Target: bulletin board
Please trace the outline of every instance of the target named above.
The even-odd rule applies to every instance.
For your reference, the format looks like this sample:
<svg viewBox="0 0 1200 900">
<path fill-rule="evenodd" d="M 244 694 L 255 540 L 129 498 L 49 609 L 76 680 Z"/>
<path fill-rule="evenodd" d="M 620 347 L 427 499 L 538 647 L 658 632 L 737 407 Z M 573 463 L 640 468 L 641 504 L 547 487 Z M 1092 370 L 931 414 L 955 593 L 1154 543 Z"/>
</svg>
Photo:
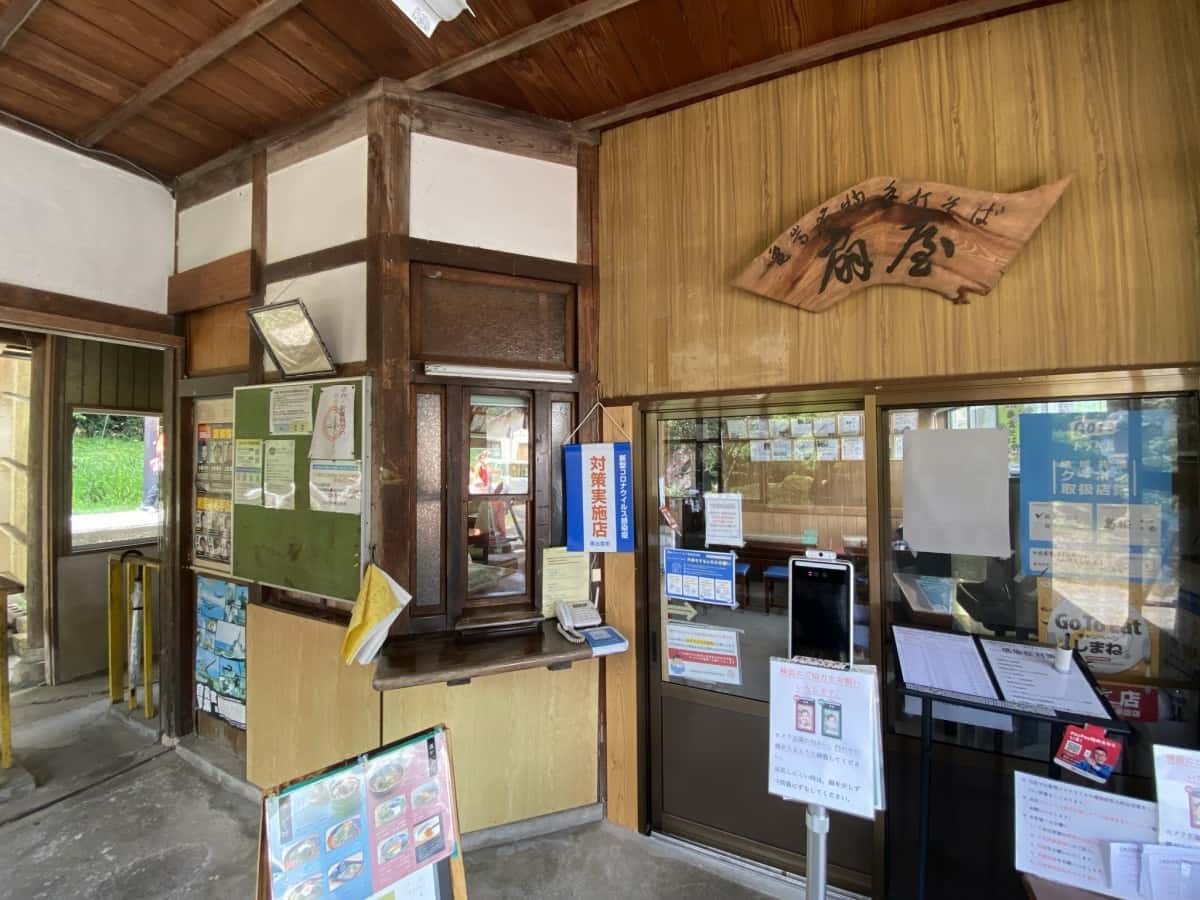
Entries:
<svg viewBox="0 0 1200 900">
<path fill-rule="evenodd" d="M 370 377 L 289 382 L 237 388 L 234 393 L 234 435 L 235 457 L 244 441 L 283 441 L 292 442 L 294 495 L 288 499 L 289 509 L 239 501 L 239 464 L 235 458 L 233 519 L 232 573 L 235 577 L 270 586 L 337 599 L 354 600 L 359 590 L 363 565 L 368 558 L 371 461 L 370 457 L 371 407 Z M 354 386 L 352 439 L 354 460 L 361 462 L 361 497 L 358 512 L 338 512 L 315 509 L 310 484 L 312 433 L 281 433 L 277 425 L 272 434 L 272 391 L 309 388 L 313 426 L 319 432 L 318 411 L 323 388 Z"/>
</svg>

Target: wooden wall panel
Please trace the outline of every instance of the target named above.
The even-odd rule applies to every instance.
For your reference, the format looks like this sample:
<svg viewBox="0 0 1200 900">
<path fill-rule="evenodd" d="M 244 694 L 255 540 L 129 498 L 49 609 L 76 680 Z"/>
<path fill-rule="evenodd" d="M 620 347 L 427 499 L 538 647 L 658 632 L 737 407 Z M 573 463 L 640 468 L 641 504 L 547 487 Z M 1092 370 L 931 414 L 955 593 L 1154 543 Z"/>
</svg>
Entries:
<svg viewBox="0 0 1200 900">
<path fill-rule="evenodd" d="M 254 604 L 247 611 L 247 739 L 246 778 L 263 789 L 380 746 L 382 696 L 372 688 L 373 666 L 345 666 L 340 656 L 345 626 Z"/>
<path fill-rule="evenodd" d="M 62 358 L 62 394 L 64 404 L 92 406 L 105 409 L 151 412 L 162 412 L 163 351 L 76 338 L 64 338 Z"/>
<path fill-rule="evenodd" d="M 640 820 L 639 770 L 642 761 L 639 750 L 639 699 L 637 658 L 640 638 L 645 636 L 640 628 L 637 607 L 636 558 L 634 554 L 609 553 L 603 555 L 604 619 L 630 641 L 630 651 L 604 658 L 606 753 L 607 818 L 614 823 L 635 831 L 639 830 Z M 633 435 L 634 409 L 627 407 L 609 407 L 608 412 L 622 427 L 627 435 Z M 603 428 L 603 441 L 615 441 L 626 439 L 606 417 Z"/>
<path fill-rule="evenodd" d="M 187 355 L 186 370 L 189 376 L 246 371 L 249 364 L 249 320 L 246 313 L 252 302 L 248 299 L 204 309 L 188 314 L 185 319 L 187 338 Z"/>
<path fill-rule="evenodd" d="M 447 724 L 451 734 L 461 830 L 468 832 L 595 803 L 597 798 L 598 661 L 586 661 L 563 671 L 532 669 L 474 679 L 470 684 L 451 687 L 443 683 L 383 693 L 383 741 L 390 742 L 437 724 Z"/>
<path fill-rule="evenodd" d="M 882 49 L 706 101 L 606 133 L 601 149 L 601 374 L 603 395 L 612 397 L 963 374 L 1200 362 L 1200 196 L 1194 186 L 1200 179 L 1200 66 L 1190 48 L 1200 42 L 1200 7 L 1191 0 L 1074 0 Z M 1071 174 L 1076 180 L 991 295 L 958 307 L 929 292 L 900 287 L 876 287 L 822 314 L 810 314 L 731 288 L 728 282 L 786 225 L 847 186 L 882 173 L 1001 191 L 1018 191 Z"/>
</svg>

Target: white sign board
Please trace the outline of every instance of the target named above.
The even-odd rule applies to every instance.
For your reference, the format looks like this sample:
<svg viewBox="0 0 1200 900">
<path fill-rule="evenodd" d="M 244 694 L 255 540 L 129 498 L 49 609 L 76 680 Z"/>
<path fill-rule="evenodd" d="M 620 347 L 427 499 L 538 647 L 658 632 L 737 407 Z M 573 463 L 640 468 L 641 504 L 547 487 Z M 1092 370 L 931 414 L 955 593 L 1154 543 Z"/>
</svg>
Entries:
<svg viewBox="0 0 1200 900">
<path fill-rule="evenodd" d="M 1156 841 L 1155 804 L 1023 773 L 1015 772 L 1015 866 L 1017 870 L 1054 881 L 1116 897 L 1138 897 L 1137 893 L 1129 893 L 1130 856 L 1124 845 Z M 1109 842 L 1118 844 L 1117 851 L 1110 855 Z"/>
<path fill-rule="evenodd" d="M 1156 745 L 1153 750 L 1160 839 L 1164 843 L 1195 847 L 1200 847 L 1200 751 Z"/>
<path fill-rule="evenodd" d="M 744 546 L 742 516 L 742 495 L 734 493 L 705 493 L 704 498 L 705 504 L 706 546 L 716 545 Z"/>
<path fill-rule="evenodd" d="M 700 625 L 692 625 L 667 621 L 667 668 L 670 676 L 701 682 L 736 685 L 741 685 L 739 633 L 736 629 L 722 628 Z"/>
<path fill-rule="evenodd" d="M 1005 700 L 1042 706 L 1054 710 L 1106 720 L 1110 718 L 1097 694 L 1073 657 L 1068 672 L 1060 673 L 1054 668 L 1055 648 L 1038 645 L 1025 646 L 1018 643 L 989 640 L 980 641 Z"/>
<path fill-rule="evenodd" d="M 869 819 L 883 806 L 882 756 L 877 677 L 873 667 L 848 668 L 823 664 L 817 660 L 788 660 L 772 658 L 770 673 L 770 730 L 768 791 L 785 799 L 815 805 Z"/>
</svg>

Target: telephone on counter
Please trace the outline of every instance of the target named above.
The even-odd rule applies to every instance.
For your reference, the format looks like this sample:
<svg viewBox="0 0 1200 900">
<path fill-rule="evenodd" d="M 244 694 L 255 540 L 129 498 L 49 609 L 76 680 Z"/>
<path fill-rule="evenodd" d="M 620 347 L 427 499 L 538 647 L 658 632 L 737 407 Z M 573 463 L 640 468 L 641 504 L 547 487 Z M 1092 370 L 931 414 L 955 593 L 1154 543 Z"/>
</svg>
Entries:
<svg viewBox="0 0 1200 900">
<path fill-rule="evenodd" d="M 556 616 L 558 620 L 558 630 L 563 637 L 574 643 L 581 643 L 585 642 L 585 637 L 579 633 L 578 629 L 598 626 L 602 624 L 602 619 L 596 606 L 586 601 L 578 602 L 557 602 L 556 607 Z"/>
</svg>

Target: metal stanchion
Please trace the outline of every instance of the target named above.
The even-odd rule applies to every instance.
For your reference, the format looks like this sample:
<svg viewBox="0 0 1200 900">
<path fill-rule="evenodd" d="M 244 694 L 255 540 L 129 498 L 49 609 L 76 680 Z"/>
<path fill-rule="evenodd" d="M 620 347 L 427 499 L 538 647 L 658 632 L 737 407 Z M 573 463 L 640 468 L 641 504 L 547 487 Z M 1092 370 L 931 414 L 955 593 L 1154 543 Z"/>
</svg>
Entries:
<svg viewBox="0 0 1200 900">
<path fill-rule="evenodd" d="M 806 813 L 807 836 L 806 849 L 806 885 L 805 892 L 806 900 L 825 900 L 827 883 L 827 836 L 830 829 L 830 821 L 826 807 L 809 804 Z"/>
</svg>

